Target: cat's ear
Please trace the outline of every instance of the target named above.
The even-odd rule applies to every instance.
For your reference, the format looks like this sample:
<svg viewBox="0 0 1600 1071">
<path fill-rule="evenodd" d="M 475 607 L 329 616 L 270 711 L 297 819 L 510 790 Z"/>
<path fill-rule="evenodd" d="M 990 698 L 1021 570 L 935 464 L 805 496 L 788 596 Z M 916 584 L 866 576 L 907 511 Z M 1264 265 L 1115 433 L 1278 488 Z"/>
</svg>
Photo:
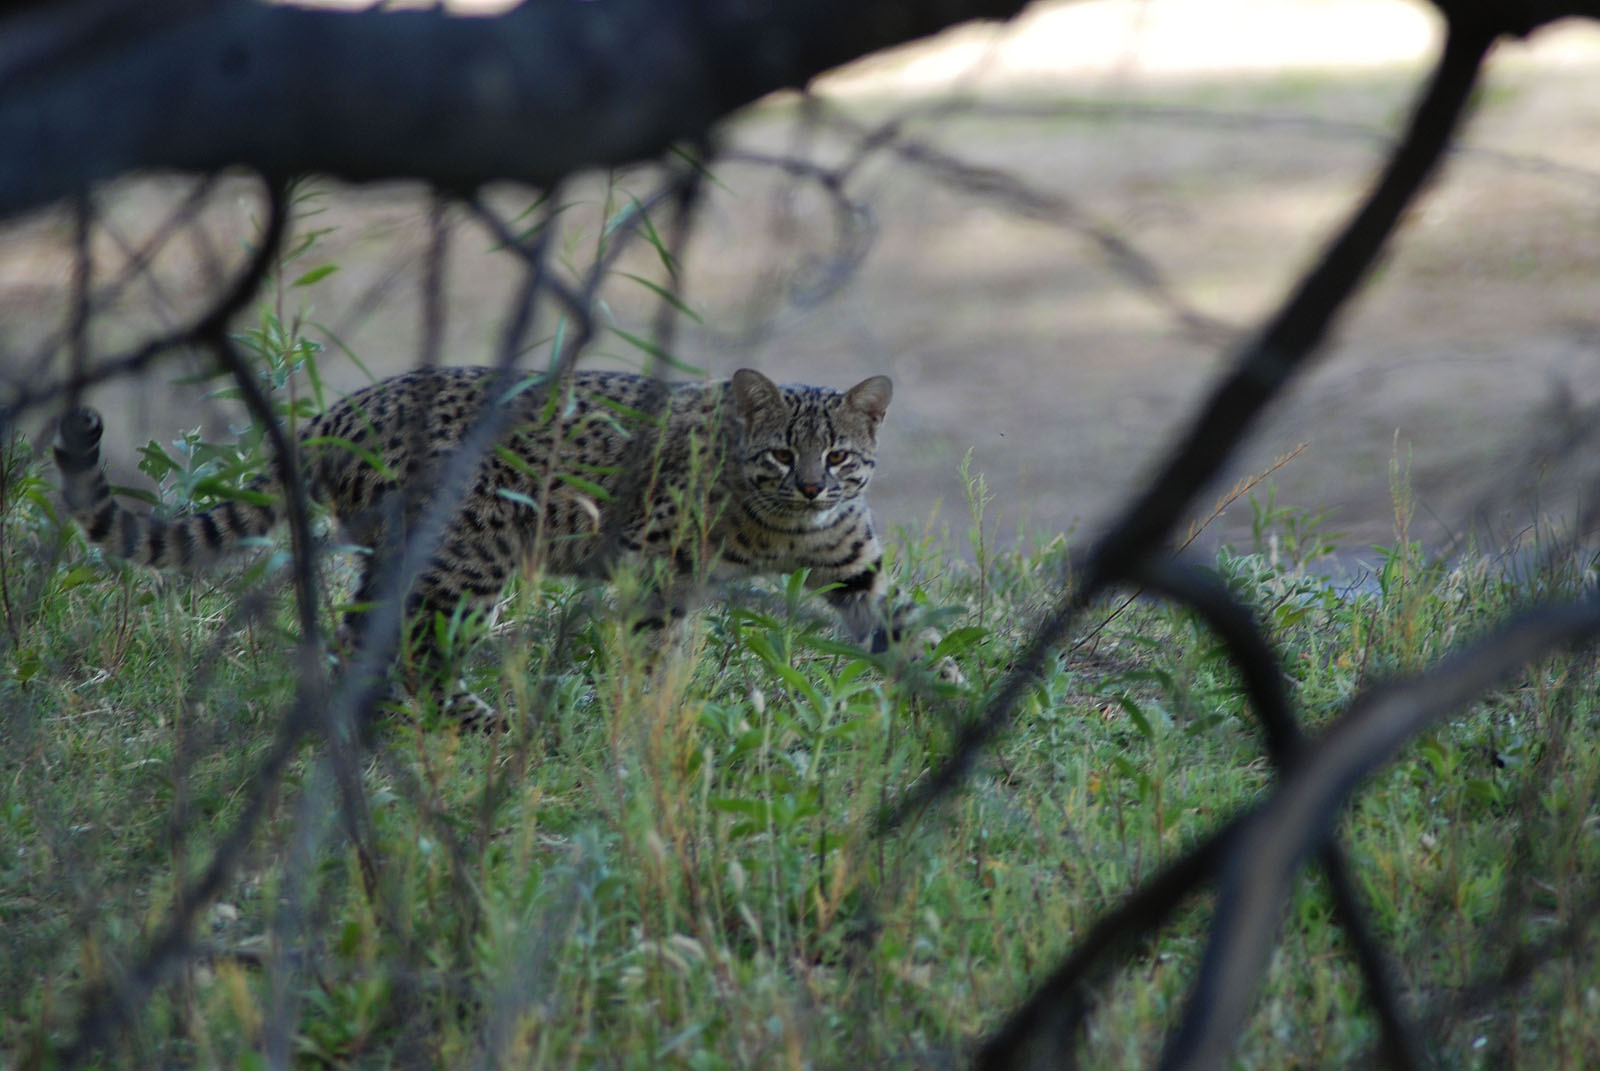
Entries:
<svg viewBox="0 0 1600 1071">
<path fill-rule="evenodd" d="M 870 417 L 875 425 L 883 419 L 892 395 L 892 382 L 887 376 L 879 375 L 868 378 L 850 389 L 845 396 L 846 403 Z"/>
<path fill-rule="evenodd" d="M 760 372 L 748 368 L 735 371 L 731 380 L 732 394 L 740 416 L 747 422 L 760 410 L 780 406 L 782 399 L 779 387 Z"/>
</svg>

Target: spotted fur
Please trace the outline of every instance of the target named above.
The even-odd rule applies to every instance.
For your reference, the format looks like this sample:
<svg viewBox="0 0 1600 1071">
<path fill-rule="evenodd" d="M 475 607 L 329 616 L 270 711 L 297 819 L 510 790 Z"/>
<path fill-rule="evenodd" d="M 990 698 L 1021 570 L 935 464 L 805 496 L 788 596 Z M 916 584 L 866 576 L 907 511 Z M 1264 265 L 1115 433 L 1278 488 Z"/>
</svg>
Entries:
<svg viewBox="0 0 1600 1071">
<path fill-rule="evenodd" d="M 423 647 L 431 646 L 433 611 L 488 610 L 516 568 L 533 561 L 554 574 L 606 574 L 621 555 L 664 560 L 672 577 L 660 597 L 660 614 L 683 612 L 681 595 L 699 580 L 809 570 L 808 584 L 823 587 L 854 639 L 880 650 L 886 645 L 880 546 L 865 496 L 875 465 L 876 433 L 891 399 L 891 380 L 876 375 L 843 392 L 813 386 L 781 386 L 747 368 L 724 382 L 659 386 L 643 376 L 579 371 L 552 392 L 528 389 L 511 393 L 509 430 L 478 465 L 465 500 L 407 598 L 407 609 Z M 492 373 L 486 368 L 416 370 L 360 390 L 303 425 L 299 437 L 300 465 L 311 495 L 331 508 L 347 541 L 368 547 L 355 604 L 370 603 L 383 559 L 426 508 L 425 489 L 478 417 Z M 102 420 L 93 409 L 76 409 L 62 418 L 54 451 L 70 513 L 104 552 L 156 568 L 204 566 L 272 528 L 281 514 L 268 479 L 251 488 L 259 494 L 169 521 L 134 513 L 114 500 L 100 463 Z M 348 623 L 359 634 L 359 608 Z"/>
</svg>

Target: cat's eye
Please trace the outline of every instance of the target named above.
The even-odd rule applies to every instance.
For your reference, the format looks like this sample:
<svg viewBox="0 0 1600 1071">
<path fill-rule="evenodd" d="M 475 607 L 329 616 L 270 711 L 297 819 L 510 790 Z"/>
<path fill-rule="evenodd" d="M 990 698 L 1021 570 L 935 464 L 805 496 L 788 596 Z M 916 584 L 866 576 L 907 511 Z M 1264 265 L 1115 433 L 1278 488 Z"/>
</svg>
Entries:
<svg viewBox="0 0 1600 1071">
<path fill-rule="evenodd" d="M 837 449 L 829 452 L 826 456 L 826 462 L 831 466 L 837 466 L 843 463 L 846 459 L 848 455 L 846 451 Z"/>
<path fill-rule="evenodd" d="M 795 455 L 791 450 L 785 449 L 774 449 L 769 452 L 769 457 L 780 465 L 787 467 L 792 466 L 795 459 Z"/>
</svg>

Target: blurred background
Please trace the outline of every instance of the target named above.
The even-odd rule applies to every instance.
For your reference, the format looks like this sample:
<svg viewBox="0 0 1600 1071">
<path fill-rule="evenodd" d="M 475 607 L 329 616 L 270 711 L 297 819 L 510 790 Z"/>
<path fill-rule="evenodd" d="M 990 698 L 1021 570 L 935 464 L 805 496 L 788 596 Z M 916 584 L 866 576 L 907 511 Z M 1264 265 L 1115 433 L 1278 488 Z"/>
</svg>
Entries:
<svg viewBox="0 0 1600 1071">
<path fill-rule="evenodd" d="M 1089 538 L 1140 483 L 1244 337 L 1270 312 L 1364 191 L 1427 72 L 1441 26 L 1428 6 L 1399 0 L 1095 0 L 1035 5 L 1012 24 L 970 27 L 862 62 L 751 108 L 726 127 L 684 263 L 673 353 L 713 378 L 750 365 L 781 379 L 843 386 L 883 371 L 896 381 L 873 498 L 887 524 L 969 526 L 962 458 L 993 493 L 986 523 L 997 541 Z M 1408 469 L 1416 506 L 1407 536 L 1446 551 L 1473 534 L 1497 549 L 1523 545 L 1539 524 L 1575 519 L 1586 504 L 1584 434 L 1600 383 L 1600 32 L 1574 24 L 1500 48 L 1458 151 L 1319 360 L 1196 514 L 1197 522 L 1242 478 L 1259 504 L 1318 514 L 1350 562 L 1397 535 L 1391 468 Z M 413 186 L 350 188 L 320 181 L 301 190 L 300 253 L 262 300 L 327 346 L 318 361 L 328 383 L 346 390 L 418 360 L 419 296 L 429 255 L 429 198 Z M 109 297 L 90 328 L 94 353 L 116 354 L 196 313 L 247 250 L 263 204 L 253 180 L 225 177 L 134 284 Z M 63 360 L 56 338 L 70 309 L 73 220 L 60 209 L 0 228 L 0 358 L 6 380 L 25 380 L 40 360 Z M 461 215 L 454 220 L 442 279 L 447 302 L 443 361 L 491 362 L 517 271 L 493 237 Z M 106 388 L 92 399 L 109 411 L 121 482 L 138 483 L 133 448 L 199 424 L 218 437 L 239 414 L 164 366 L 152 381 Z M 195 183 L 153 176 L 99 189 L 94 271 L 108 278 L 162 227 Z M 660 173 L 641 169 L 564 188 L 558 260 L 575 272 L 592 259 L 610 213 L 651 189 Z M 604 294 L 608 325 L 647 337 L 656 310 L 661 258 L 646 243 L 624 258 Z M 1203 531 L 1201 544 L 1251 543 L 1253 510 L 1241 496 Z M 615 331 L 596 341 L 592 364 L 640 367 L 645 351 Z M 530 192 L 504 188 L 491 198 L 512 213 L 536 200 Z M 552 312 L 535 337 L 563 330 Z"/>
</svg>

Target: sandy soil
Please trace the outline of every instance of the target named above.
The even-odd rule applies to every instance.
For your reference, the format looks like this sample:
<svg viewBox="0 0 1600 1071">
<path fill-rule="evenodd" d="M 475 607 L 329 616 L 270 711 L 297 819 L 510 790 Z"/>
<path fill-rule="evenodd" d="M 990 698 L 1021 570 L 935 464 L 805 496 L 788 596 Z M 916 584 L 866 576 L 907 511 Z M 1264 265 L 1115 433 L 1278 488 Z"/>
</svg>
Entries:
<svg viewBox="0 0 1600 1071">
<path fill-rule="evenodd" d="M 677 347 L 686 359 L 720 376 L 748 363 L 784 379 L 841 384 L 884 370 L 897 382 L 874 498 L 888 521 L 967 523 L 957 468 L 967 450 L 994 490 L 1001 534 L 1093 531 L 1138 483 L 1228 359 L 1227 331 L 1245 332 L 1270 309 L 1365 187 L 1423 72 L 1438 31 L 1424 8 L 1393 0 L 1102 1 L 1041 8 L 1014 26 L 968 30 L 843 71 L 818 87 L 839 112 L 861 123 L 916 112 L 905 127 L 919 143 L 1015 179 L 1030 191 L 1032 211 L 993 191 L 955 188 L 928 166 L 880 155 L 866 162 L 846 188 L 871 222 L 863 258 L 835 278 L 841 251 L 826 197 L 757 163 L 725 160 L 687 257 L 687 296 L 709 327 L 685 326 Z M 1561 427 L 1553 399 L 1573 410 L 1600 397 L 1600 36 L 1574 25 L 1502 49 L 1462 147 L 1315 369 L 1256 435 L 1233 475 L 1254 473 L 1302 442 L 1306 448 L 1272 477 L 1280 504 L 1331 508 L 1351 550 L 1393 536 L 1387 467 L 1397 450 L 1409 459 L 1419 502 L 1415 535 L 1442 546 L 1479 516 L 1503 538 L 1545 510 L 1570 512 L 1587 466 L 1572 453 L 1537 480 L 1517 464 L 1531 438 Z M 406 188 L 329 192 L 301 227 L 333 227 L 303 264 L 338 262 L 339 272 L 286 298 L 288 309 L 303 301 L 375 370 L 404 366 L 416 357 L 416 281 L 426 240 L 424 204 Z M 155 274 L 95 325 L 96 348 L 110 352 L 192 310 L 207 292 L 208 258 L 235 260 L 258 204 L 243 181 L 229 186 L 202 213 L 213 252 L 196 238 L 176 243 Z M 64 314 L 70 226 L 49 215 L 0 230 L 0 362 L 15 376 Z M 452 247 L 446 351 L 457 362 L 488 361 L 517 269 L 480 231 L 463 227 Z M 843 158 L 847 142 L 836 130 L 804 132 L 793 100 L 772 100 L 730 124 L 727 147 L 746 153 L 805 153 L 828 164 Z M 156 383 L 140 394 L 103 394 L 132 442 L 217 414 L 191 389 Z M 135 244 L 174 200 L 170 187 L 146 181 L 107 192 L 112 227 Z M 593 244 L 602 190 L 593 182 L 571 193 L 566 259 L 581 264 Z M 1093 234 L 1117 236 L 1159 268 L 1166 286 L 1159 294 L 1110 263 Z M 606 291 L 610 309 L 634 328 L 648 321 L 647 292 L 621 278 Z M 1236 504 L 1207 536 L 1248 539 L 1250 509 Z M 330 355 L 329 379 L 346 387 L 364 381 L 355 366 Z M 121 256 L 108 233 L 95 246 L 106 264 Z M 1172 304 L 1190 308 L 1214 326 L 1185 324 Z M 600 350 L 626 360 L 630 347 L 612 336 Z"/>
</svg>

